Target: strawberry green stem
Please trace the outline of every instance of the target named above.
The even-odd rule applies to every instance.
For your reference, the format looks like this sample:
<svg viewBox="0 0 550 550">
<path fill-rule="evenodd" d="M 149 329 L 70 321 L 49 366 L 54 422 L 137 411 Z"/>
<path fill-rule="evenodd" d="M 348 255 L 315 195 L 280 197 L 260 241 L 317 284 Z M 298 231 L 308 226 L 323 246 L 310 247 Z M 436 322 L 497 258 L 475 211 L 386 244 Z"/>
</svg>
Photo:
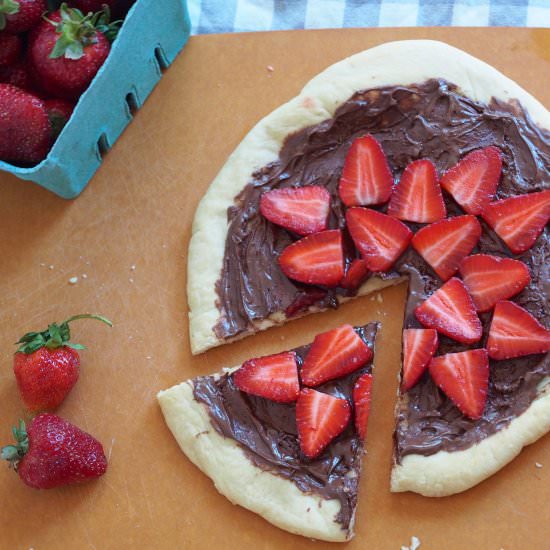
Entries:
<svg viewBox="0 0 550 550">
<path fill-rule="evenodd" d="M 18 13 L 20 9 L 20 5 L 17 1 L 13 0 L 0 0 L 0 31 L 4 30 L 7 22 L 6 15 L 14 15 Z"/>
<path fill-rule="evenodd" d="M 29 442 L 25 423 L 21 418 L 19 421 L 19 427 L 13 427 L 12 431 L 15 441 L 15 445 L 8 445 L 3 447 L 0 451 L 0 458 L 9 461 L 11 467 L 16 470 L 19 463 L 24 456 L 28 452 L 29 446 Z"/>
</svg>

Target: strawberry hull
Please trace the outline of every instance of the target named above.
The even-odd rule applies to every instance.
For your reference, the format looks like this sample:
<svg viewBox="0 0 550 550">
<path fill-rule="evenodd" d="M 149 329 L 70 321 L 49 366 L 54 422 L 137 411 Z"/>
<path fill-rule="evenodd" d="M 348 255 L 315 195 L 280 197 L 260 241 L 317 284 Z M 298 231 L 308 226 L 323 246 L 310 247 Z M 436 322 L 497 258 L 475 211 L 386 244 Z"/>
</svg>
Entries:
<svg viewBox="0 0 550 550">
<path fill-rule="evenodd" d="M 171 64 L 189 38 L 190 24 L 186 0 L 169 0 L 165 2 L 157 2 L 153 0 L 138 0 L 130 10 L 108 57 L 89 87 L 81 96 L 71 117 L 45 159 L 34 167 L 21 168 L 0 160 L 0 169 L 9 172 L 22 179 L 35 182 L 61 197 L 69 199 L 78 196 L 83 190 L 102 163 L 102 158 L 115 142 L 133 118 L 133 112 L 142 105 L 162 76 L 162 71 Z"/>
</svg>

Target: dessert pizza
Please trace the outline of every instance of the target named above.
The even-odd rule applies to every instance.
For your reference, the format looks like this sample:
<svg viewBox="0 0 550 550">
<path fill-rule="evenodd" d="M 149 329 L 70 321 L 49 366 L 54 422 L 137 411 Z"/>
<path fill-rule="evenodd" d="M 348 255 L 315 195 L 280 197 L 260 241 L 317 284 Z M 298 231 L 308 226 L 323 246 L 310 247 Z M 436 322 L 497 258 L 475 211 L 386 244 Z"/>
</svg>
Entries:
<svg viewBox="0 0 550 550">
<path fill-rule="evenodd" d="M 345 541 L 352 537 L 363 446 L 370 405 L 373 349 L 377 326 L 373 323 L 362 327 L 342 326 L 317 336 L 312 344 L 297 349 L 246 361 L 241 367 L 213 375 L 196 378 L 159 393 L 158 398 L 168 425 L 185 454 L 213 480 L 218 490 L 233 502 L 256 512 L 272 523 L 291 532 L 327 541 Z"/>
<path fill-rule="evenodd" d="M 190 245 L 188 290 L 192 349 L 195 354 L 299 316 L 318 311 L 392 284 L 409 281 L 403 336 L 403 365 L 396 412 L 395 449 L 390 489 L 440 497 L 465 490 L 494 473 L 550 428 L 550 303 L 550 249 L 548 223 L 550 216 L 550 117 L 548 111 L 522 88 L 485 63 L 441 42 L 410 41 L 385 44 L 343 60 L 311 80 L 298 96 L 266 117 L 244 138 L 208 190 L 197 211 Z M 230 427 L 242 421 L 243 408 L 233 407 L 220 420 L 217 393 L 231 386 L 231 396 L 245 398 L 228 373 L 180 385 L 160 396 L 165 416 L 186 454 L 214 479 L 221 492 L 295 533 L 303 529 L 278 516 L 279 505 L 266 498 L 263 484 L 241 496 L 221 461 L 200 458 L 220 448 L 233 448 L 252 479 L 266 469 L 300 499 L 320 498 L 325 512 L 330 501 L 332 525 L 342 527 L 344 503 L 301 480 L 312 459 L 295 442 L 296 419 L 275 429 L 293 437 L 298 476 L 292 479 L 258 459 Z M 279 418 L 262 405 L 261 421 L 248 424 L 250 438 L 269 430 Z M 198 429 L 209 433 L 202 448 Z M 333 537 L 321 532 L 307 536 Z"/>
</svg>

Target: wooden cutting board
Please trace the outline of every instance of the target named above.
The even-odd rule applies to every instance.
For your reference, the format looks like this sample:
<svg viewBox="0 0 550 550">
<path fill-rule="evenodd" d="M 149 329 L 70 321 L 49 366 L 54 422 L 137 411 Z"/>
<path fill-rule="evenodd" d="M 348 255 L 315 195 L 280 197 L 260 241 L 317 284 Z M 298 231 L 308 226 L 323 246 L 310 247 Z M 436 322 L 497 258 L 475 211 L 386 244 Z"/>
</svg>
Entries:
<svg viewBox="0 0 550 550">
<path fill-rule="evenodd" d="M 394 404 L 400 356 L 400 333 L 406 289 L 404 285 L 344 306 L 340 310 L 295 321 L 291 324 L 193 358 L 189 350 L 186 314 L 186 253 L 195 206 L 230 152 L 259 118 L 295 95 L 309 79 L 330 64 L 346 56 L 385 41 L 409 38 L 432 38 L 447 41 L 496 66 L 549 106 L 550 30 L 440 29 L 378 29 L 284 32 L 193 37 L 112 151 L 82 197 L 68 203 L 32 185 L 0 172 L 0 442 L 10 441 L 10 427 L 23 413 L 11 369 L 13 343 L 23 332 L 45 328 L 48 322 L 82 312 L 100 312 L 115 321 L 112 329 L 91 321 L 73 325 L 74 340 L 89 346 L 82 354 L 81 379 L 58 413 L 101 439 L 111 462 L 104 478 L 82 486 L 39 492 L 26 487 L 6 468 L 0 471 L 0 548 L 12 550 L 149 548 L 238 549 L 329 548 L 329 544 L 317 543 L 280 531 L 259 517 L 228 502 L 182 454 L 165 425 L 155 398 L 156 392 L 195 375 L 210 373 L 254 355 L 274 352 L 307 342 L 314 334 L 345 322 L 361 324 L 378 318 L 384 325 L 377 344 L 374 398 L 357 518 L 357 536 L 348 549 L 397 550 L 417 535 L 424 549 L 547 549 L 550 532 L 548 485 L 550 478 L 550 437 L 543 438 L 491 479 L 464 494 L 433 500 L 413 494 L 389 494 L 389 486 Z"/>
</svg>

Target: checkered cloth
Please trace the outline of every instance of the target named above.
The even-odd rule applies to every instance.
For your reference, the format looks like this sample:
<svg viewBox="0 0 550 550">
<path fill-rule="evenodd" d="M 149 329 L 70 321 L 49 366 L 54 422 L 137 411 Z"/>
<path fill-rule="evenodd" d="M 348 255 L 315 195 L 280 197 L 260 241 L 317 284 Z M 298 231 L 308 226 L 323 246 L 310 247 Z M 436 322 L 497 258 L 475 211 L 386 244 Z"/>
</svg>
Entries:
<svg viewBox="0 0 550 550">
<path fill-rule="evenodd" d="M 503 26 L 526 27 L 550 27 L 550 0 L 188 0 L 193 34 L 223 33 L 232 32 L 353 27 L 454 26 Z"/>
</svg>

